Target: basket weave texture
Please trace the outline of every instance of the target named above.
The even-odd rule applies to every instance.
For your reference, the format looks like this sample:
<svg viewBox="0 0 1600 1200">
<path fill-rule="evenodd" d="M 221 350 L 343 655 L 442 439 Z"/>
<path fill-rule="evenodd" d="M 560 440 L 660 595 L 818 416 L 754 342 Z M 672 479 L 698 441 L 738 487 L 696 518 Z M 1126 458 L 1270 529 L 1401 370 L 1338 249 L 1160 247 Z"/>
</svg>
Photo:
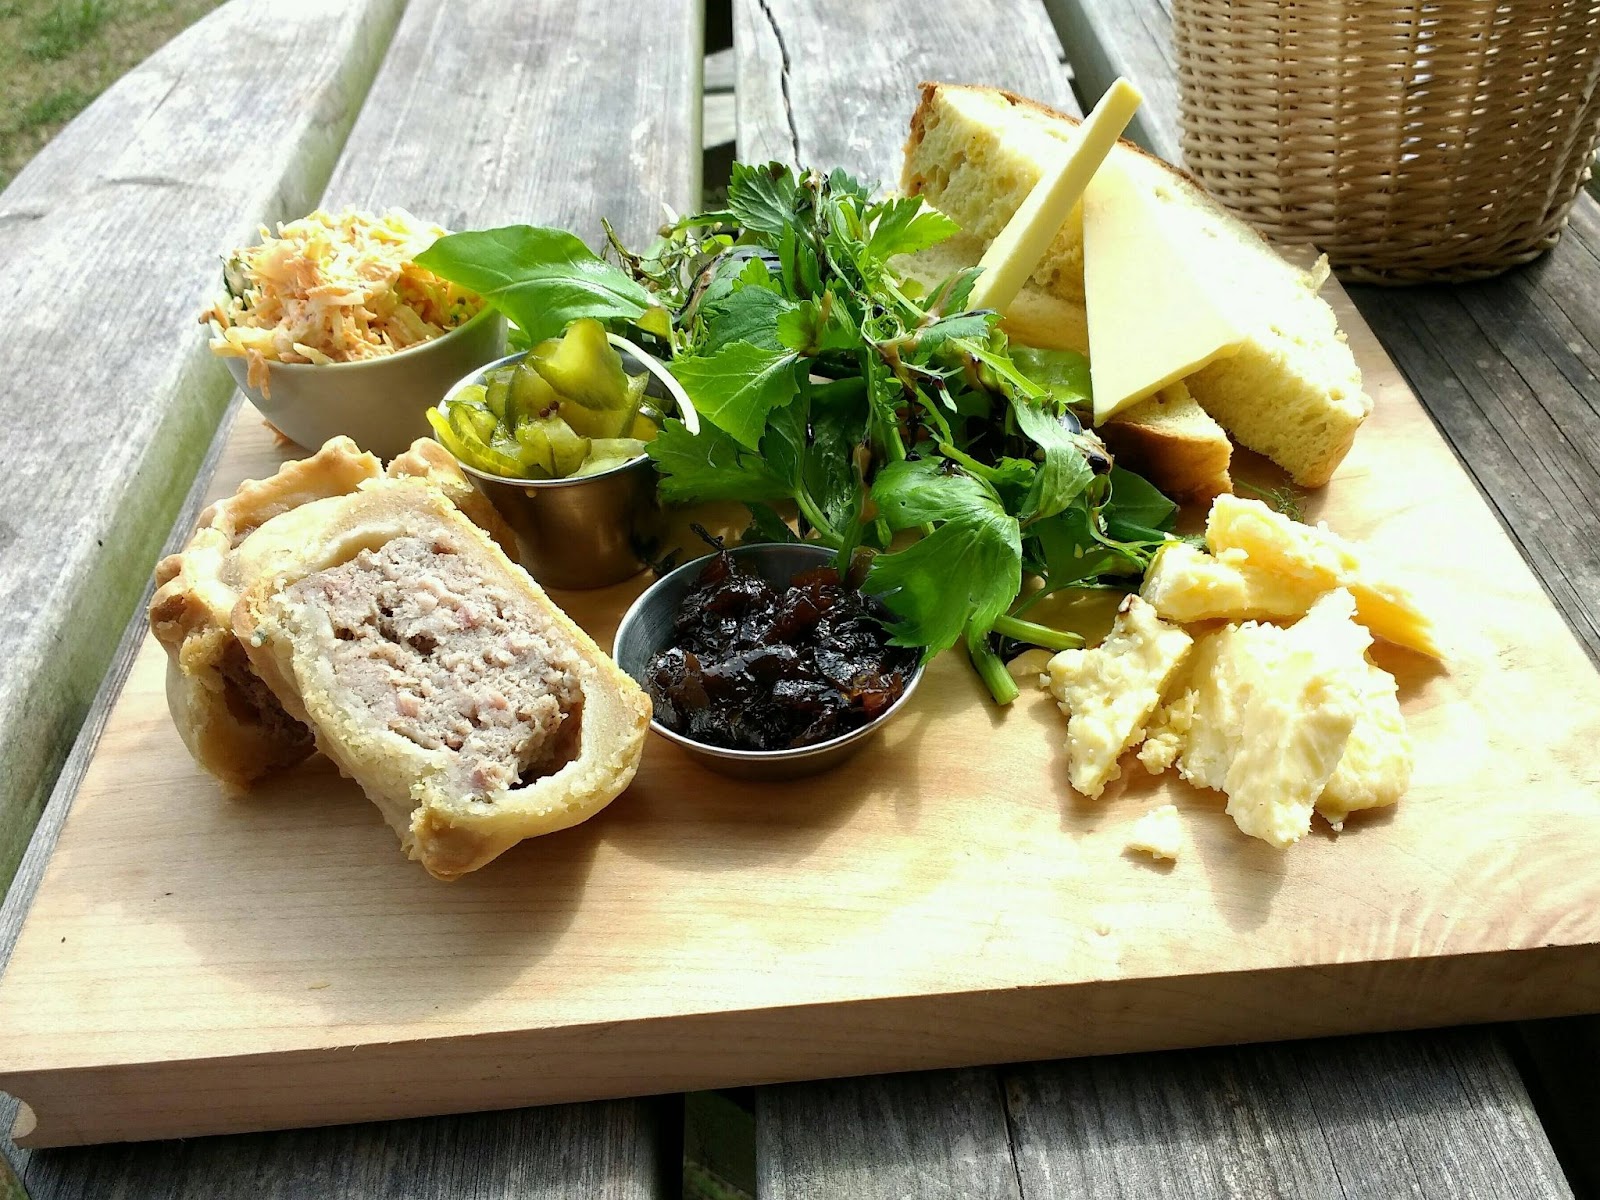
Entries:
<svg viewBox="0 0 1600 1200">
<path fill-rule="evenodd" d="M 1588 173 L 1600 126 L 1600 0 L 1172 0 L 1186 166 L 1217 198 L 1276 242 L 1318 244 L 1344 279 L 1396 283 L 1482 278 L 1535 258 L 1555 243 Z"/>
</svg>

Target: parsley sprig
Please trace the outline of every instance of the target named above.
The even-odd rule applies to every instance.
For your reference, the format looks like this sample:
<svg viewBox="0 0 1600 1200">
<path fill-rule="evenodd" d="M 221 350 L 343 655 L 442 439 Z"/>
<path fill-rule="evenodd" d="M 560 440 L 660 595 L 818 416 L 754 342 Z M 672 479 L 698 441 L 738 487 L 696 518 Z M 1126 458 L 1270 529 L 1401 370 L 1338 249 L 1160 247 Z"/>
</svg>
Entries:
<svg viewBox="0 0 1600 1200">
<path fill-rule="evenodd" d="M 1039 598 L 1066 587 L 1133 586 L 1169 534 L 1176 506 L 1142 478 L 1117 467 L 1078 415 L 1092 410 L 1087 363 L 1076 353 L 1010 347 L 994 312 L 966 307 L 978 269 L 969 267 L 925 291 L 894 267 L 894 258 L 930 248 L 958 231 L 954 222 L 914 197 L 879 199 L 849 175 L 735 163 L 725 208 L 676 219 L 649 250 L 635 254 L 607 227 L 609 263 L 567 235 L 525 227 L 451 235 L 426 252 L 423 265 L 484 295 L 526 331 L 588 314 L 624 327 L 662 352 L 703 418 L 698 435 L 670 419 L 649 449 L 667 502 L 742 500 L 753 513 L 748 539 L 792 538 L 774 504 L 793 503 L 802 537 L 836 548 L 843 562 L 862 546 L 875 552 L 864 584 L 891 611 L 893 641 L 934 654 L 961 641 L 996 701 L 1006 704 L 1018 691 L 999 654 L 1003 638 L 1059 649 L 1080 639 L 1024 618 Z"/>
</svg>

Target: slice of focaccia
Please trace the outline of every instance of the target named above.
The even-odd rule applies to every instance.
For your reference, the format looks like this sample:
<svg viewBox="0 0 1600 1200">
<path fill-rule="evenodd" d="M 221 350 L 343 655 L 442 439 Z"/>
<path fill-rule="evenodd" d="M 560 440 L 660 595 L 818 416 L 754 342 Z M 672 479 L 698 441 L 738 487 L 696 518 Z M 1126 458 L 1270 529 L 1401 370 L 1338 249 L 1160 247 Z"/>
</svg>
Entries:
<svg viewBox="0 0 1600 1200">
<path fill-rule="evenodd" d="M 307 504 L 270 522 L 251 539 L 256 579 L 234 609 L 233 628 L 256 670 L 287 710 L 314 730 L 317 745 L 376 802 L 409 854 L 437 878 L 452 879 L 482 866 L 522 839 L 576 825 L 604 807 L 630 783 L 642 751 L 651 706 L 641 691 L 495 542 L 424 481 L 400 479 L 377 482 L 352 495 Z"/>
</svg>

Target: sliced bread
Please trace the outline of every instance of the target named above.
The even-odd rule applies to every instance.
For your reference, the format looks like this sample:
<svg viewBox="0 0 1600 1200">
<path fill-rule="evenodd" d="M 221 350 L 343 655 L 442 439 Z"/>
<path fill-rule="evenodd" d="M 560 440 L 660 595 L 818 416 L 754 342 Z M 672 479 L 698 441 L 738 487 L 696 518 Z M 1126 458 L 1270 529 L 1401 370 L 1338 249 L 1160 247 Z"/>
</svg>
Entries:
<svg viewBox="0 0 1600 1200">
<path fill-rule="evenodd" d="M 1218 280 L 1219 299 L 1249 336 L 1238 353 L 1207 365 L 1184 381 L 1197 402 L 1242 444 L 1271 458 L 1300 486 L 1321 486 L 1332 476 L 1372 406 L 1332 310 L 1318 295 L 1326 270 L 1306 271 L 1285 260 L 1258 234 L 1222 208 L 1185 174 L 1123 141 L 1111 152 L 1121 167 L 1159 202 L 1156 207 L 1202 277 Z M 901 186 L 906 195 L 922 195 L 984 245 L 1003 228 L 1074 129 L 1077 119 L 1011 93 L 991 88 L 925 83 L 906 144 Z M 1035 271 L 1032 281 L 1056 297 L 1081 304 L 1084 299 L 1082 205 L 1073 211 Z"/>
</svg>

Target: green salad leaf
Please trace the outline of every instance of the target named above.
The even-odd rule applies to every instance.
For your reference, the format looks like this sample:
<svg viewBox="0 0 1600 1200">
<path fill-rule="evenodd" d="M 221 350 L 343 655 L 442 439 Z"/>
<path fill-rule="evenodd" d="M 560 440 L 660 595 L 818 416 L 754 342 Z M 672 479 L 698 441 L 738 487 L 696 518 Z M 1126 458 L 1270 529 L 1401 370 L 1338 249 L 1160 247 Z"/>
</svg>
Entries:
<svg viewBox="0 0 1600 1200">
<path fill-rule="evenodd" d="M 416 258 L 417 264 L 478 293 L 519 327 L 530 344 L 561 334 L 572 321 L 583 318 L 638 320 L 652 304 L 650 293 L 628 273 L 596 256 L 577 236 L 562 230 L 522 225 L 458 233 L 442 237 Z"/>
</svg>

